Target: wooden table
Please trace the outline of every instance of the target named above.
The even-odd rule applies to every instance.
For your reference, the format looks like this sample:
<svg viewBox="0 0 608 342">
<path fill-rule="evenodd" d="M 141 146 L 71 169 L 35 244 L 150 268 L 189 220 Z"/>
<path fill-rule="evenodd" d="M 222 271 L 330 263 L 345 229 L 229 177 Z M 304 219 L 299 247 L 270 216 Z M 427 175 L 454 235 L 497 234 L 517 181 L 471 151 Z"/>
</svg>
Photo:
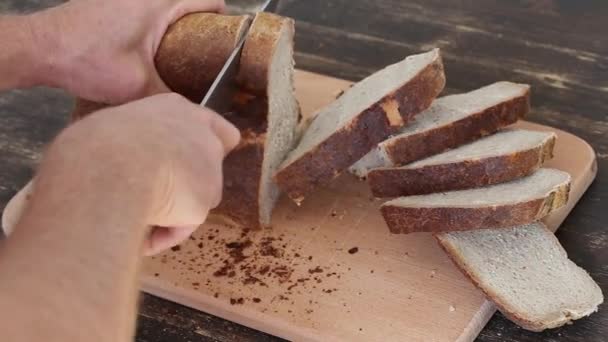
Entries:
<svg viewBox="0 0 608 342">
<path fill-rule="evenodd" d="M 357 80 L 404 56 L 436 46 L 442 47 L 448 80 L 447 93 L 469 90 L 499 80 L 510 80 L 533 85 L 533 110 L 529 120 L 558 127 L 576 134 L 590 142 L 597 152 L 599 170 L 597 179 L 557 234 L 573 261 L 585 268 L 608 294 L 608 160 L 608 2 L 601 0 L 566 1 L 562 0 L 473 0 L 463 1 L 419 0 L 283 0 L 279 12 L 297 19 L 297 67 L 352 80 Z M 27 91 L 13 91 L 0 95 L 0 158 L 3 167 L 0 173 L 0 208 L 29 179 L 42 147 L 64 126 L 73 101 L 60 91 L 41 88 Z M 280 339 L 144 294 L 139 319 L 137 341 L 276 341 Z M 479 341 L 603 341 L 608 335 L 608 311 L 604 306 L 594 315 L 569 326 L 539 334 L 524 331 L 497 313 L 479 337 Z M 44 8 L 62 1 L 58 0 L 0 1 L 0 11 L 27 11 Z M 256 0 L 227 0 L 234 10 L 250 5 Z"/>
</svg>

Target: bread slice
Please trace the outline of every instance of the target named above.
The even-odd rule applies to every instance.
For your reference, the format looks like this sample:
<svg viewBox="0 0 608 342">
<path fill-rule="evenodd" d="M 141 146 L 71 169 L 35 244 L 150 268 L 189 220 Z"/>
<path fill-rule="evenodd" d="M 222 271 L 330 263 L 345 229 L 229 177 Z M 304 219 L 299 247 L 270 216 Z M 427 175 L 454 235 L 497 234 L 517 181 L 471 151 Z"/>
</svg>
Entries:
<svg viewBox="0 0 608 342">
<path fill-rule="evenodd" d="M 244 91 L 234 99 L 235 112 L 225 117 L 241 130 L 242 140 L 235 150 L 229 154 L 224 163 L 224 188 L 223 199 L 220 205 L 213 213 L 222 215 L 241 225 L 253 228 L 269 226 L 271 222 L 271 214 L 280 192 L 272 177 L 280 164 L 296 143 L 296 133 L 300 112 L 296 98 L 293 79 L 294 69 L 293 49 L 294 31 L 294 20 L 267 13 L 259 13 L 253 23 L 243 50 L 238 80 Z"/>
<path fill-rule="evenodd" d="M 540 132 L 517 129 L 507 129 L 495 134 L 446 152 L 400 167 L 387 167 L 370 170 L 367 180 L 375 197 L 392 197 L 418 195 L 474 188 L 506 182 L 523 177 L 537 170 L 547 160 L 552 158 L 556 135 L 551 132 Z"/>
<path fill-rule="evenodd" d="M 488 299 L 494 302 L 502 313 L 515 323 L 528 330 L 539 331 L 558 327 L 596 312 L 603 299 L 602 291 L 587 272 L 569 260 L 567 254 L 555 236 L 541 222 L 527 225 L 498 229 L 486 229 L 475 231 L 440 233 L 436 235 L 436 239 L 461 271 L 472 280 L 474 284 L 484 292 Z"/>
<path fill-rule="evenodd" d="M 320 111 L 305 132 L 297 148 L 291 152 L 275 176 L 277 183 L 294 201 L 299 202 L 314 188 L 328 183 L 415 115 L 428 107 L 445 86 L 445 76 L 439 50 L 435 49 L 429 52 L 408 57 L 401 62 L 388 66 L 354 85 L 332 103 Z"/>
<path fill-rule="evenodd" d="M 404 127 L 401 132 L 382 142 L 378 146 L 356 163 L 350 167 L 349 171 L 362 178 L 366 177 L 369 170 L 380 167 L 387 167 L 403 165 L 422 159 L 475 140 L 483 136 L 491 134 L 525 116 L 529 110 L 530 104 L 530 89 L 529 85 L 506 82 L 498 82 L 467 93 L 442 97 L 434 102 L 431 107 L 416 117 L 410 125 Z"/>
<path fill-rule="evenodd" d="M 569 174 L 559 170 L 543 168 L 524 178 L 510 182 L 481 188 L 425 195 L 401 197 L 388 202 L 381 206 L 381 210 L 389 229 L 393 233 L 432 232 L 467 230 L 487 228 L 501 228 L 530 223 L 542 218 L 554 210 L 564 206 L 568 199 L 571 178 Z"/>
</svg>

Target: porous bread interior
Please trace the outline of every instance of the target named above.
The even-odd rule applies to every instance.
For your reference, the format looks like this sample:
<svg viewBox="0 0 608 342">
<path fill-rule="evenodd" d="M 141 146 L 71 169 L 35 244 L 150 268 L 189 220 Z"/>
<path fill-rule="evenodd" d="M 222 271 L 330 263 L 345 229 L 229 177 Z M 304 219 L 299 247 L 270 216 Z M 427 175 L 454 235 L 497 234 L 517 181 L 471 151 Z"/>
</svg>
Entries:
<svg viewBox="0 0 608 342">
<path fill-rule="evenodd" d="M 369 170 L 374 168 L 396 166 L 391 157 L 387 153 L 385 147 L 399 140 L 418 134 L 425 133 L 437 128 L 448 125 L 502 103 L 524 95 L 529 89 L 529 85 L 500 81 L 466 93 L 446 96 L 438 99 L 426 110 L 414 117 L 411 123 L 406 126 L 397 134 L 381 143 L 351 167 L 349 171 L 359 176 L 365 176 Z"/>
<path fill-rule="evenodd" d="M 284 165 L 288 164 L 299 158 L 352 121 L 357 116 L 389 94 L 408 82 L 427 66 L 440 57 L 438 48 L 426 53 L 410 56 L 400 62 L 391 65 L 373 74 L 354 85 L 341 96 L 318 113 L 310 126 L 305 132 L 298 146 L 289 155 Z"/>
<path fill-rule="evenodd" d="M 513 204 L 543 198 L 560 186 L 570 182 L 570 174 L 559 170 L 542 168 L 538 170 L 529 176 L 509 182 L 480 188 L 432 194 L 401 197 L 390 201 L 383 206 L 411 207 L 415 208 L 454 207 L 465 208 L 469 207 L 494 206 Z"/>
<path fill-rule="evenodd" d="M 280 192 L 272 177 L 279 166 L 284 160 L 288 152 L 292 149 L 296 139 L 296 128 L 298 123 L 299 107 L 296 99 L 293 78 L 294 71 L 293 48 L 293 36 L 291 30 L 284 29 L 281 33 L 270 66 L 270 72 L 268 86 L 268 102 L 269 106 L 267 135 L 264 152 L 264 158 L 260 183 L 260 220 L 263 225 L 269 225 L 272 211 L 279 196 Z"/>
<path fill-rule="evenodd" d="M 528 329 L 538 330 L 555 327 L 590 314 L 597 310 L 597 306 L 604 301 L 601 290 L 587 272 L 569 260 L 565 251 L 552 233 L 539 223 L 534 223 L 528 225 L 506 228 L 444 233 L 438 235 L 439 240 L 448 250 L 459 266 L 464 269 L 491 299 L 496 302 L 503 312 L 517 321 L 529 321 L 526 325 Z"/>
<path fill-rule="evenodd" d="M 555 139 L 556 134 L 552 132 L 542 132 L 519 129 L 506 129 L 497 133 L 479 140 L 445 152 L 407 165 L 402 168 L 406 169 L 415 168 L 432 165 L 454 163 L 471 160 L 476 160 L 500 156 L 508 156 L 521 151 L 525 151 L 541 147 L 550 140 Z"/>
</svg>

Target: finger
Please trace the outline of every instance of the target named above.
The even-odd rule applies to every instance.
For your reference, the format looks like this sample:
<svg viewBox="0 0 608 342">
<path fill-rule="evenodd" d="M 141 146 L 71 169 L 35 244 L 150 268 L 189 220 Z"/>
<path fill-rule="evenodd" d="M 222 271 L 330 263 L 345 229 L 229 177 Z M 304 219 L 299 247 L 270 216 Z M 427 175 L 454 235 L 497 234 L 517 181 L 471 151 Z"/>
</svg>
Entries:
<svg viewBox="0 0 608 342">
<path fill-rule="evenodd" d="M 225 4 L 224 0 L 182 0 L 180 1 L 174 1 L 174 5 L 172 9 L 171 14 L 170 22 L 173 23 L 182 17 L 190 13 L 197 12 L 211 12 L 222 13 L 225 9 Z"/>
<path fill-rule="evenodd" d="M 197 228 L 197 226 L 188 226 L 184 227 L 173 227 L 169 228 L 165 227 L 155 227 L 151 232 L 144 248 L 144 254 L 147 256 L 151 256 L 162 252 L 168 249 L 176 246 L 187 240 Z"/>
<path fill-rule="evenodd" d="M 234 149 L 238 144 L 241 138 L 239 130 L 227 120 L 216 113 L 212 113 L 210 125 L 212 130 L 219 139 L 222 144 L 224 148 L 224 156 Z"/>
<path fill-rule="evenodd" d="M 148 83 L 145 89 L 144 97 L 160 94 L 171 93 L 172 91 L 166 84 L 162 79 L 157 72 L 154 67 L 153 70 L 149 76 Z"/>
</svg>

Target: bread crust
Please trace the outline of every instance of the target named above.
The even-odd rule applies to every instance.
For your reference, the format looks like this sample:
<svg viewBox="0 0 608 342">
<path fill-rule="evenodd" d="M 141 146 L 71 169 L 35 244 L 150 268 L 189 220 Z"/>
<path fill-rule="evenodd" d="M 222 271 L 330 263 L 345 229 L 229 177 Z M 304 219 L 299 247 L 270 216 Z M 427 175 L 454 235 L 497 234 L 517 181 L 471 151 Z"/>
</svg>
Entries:
<svg viewBox="0 0 608 342">
<path fill-rule="evenodd" d="M 236 79 L 239 86 L 248 91 L 258 95 L 266 96 L 270 74 L 270 70 L 271 62 L 279 41 L 279 32 L 287 32 L 290 36 L 290 40 L 293 41 L 295 26 L 294 20 L 289 18 L 279 16 L 271 13 L 260 12 L 253 21 L 246 41 L 244 45 L 241 57 L 241 64 Z"/>
<path fill-rule="evenodd" d="M 162 40 L 155 57 L 156 68 L 160 76 L 170 89 L 183 95 L 194 102 L 200 102 L 218 74 L 226 61 L 238 43 L 238 39 L 250 20 L 250 16 L 232 16 L 209 13 L 192 13 L 183 17 L 169 27 Z"/>
<path fill-rule="evenodd" d="M 446 233 L 435 233 L 434 236 L 440 246 L 461 272 L 479 289 L 480 289 L 489 300 L 496 304 L 498 308 L 507 318 L 523 328 L 531 331 L 538 332 L 548 329 L 559 327 L 573 320 L 575 320 L 592 313 L 592 312 L 585 313 L 577 317 L 572 317 L 565 315 L 560 319 L 547 322 L 541 322 L 525 317 L 525 313 L 519 313 L 510 307 L 508 303 L 489 286 L 484 286 L 484 283 L 470 269 L 465 258 L 453 245 L 449 243 L 445 236 Z M 547 238 L 554 240 L 554 243 L 559 244 L 559 242 L 553 233 L 542 223 L 536 223 L 541 226 L 545 231 Z"/>
<path fill-rule="evenodd" d="M 516 203 L 501 205 L 488 205 L 484 207 L 417 207 L 402 207 L 385 204 L 381 207 L 381 212 L 392 234 L 405 234 L 417 232 L 429 232 L 458 231 L 489 228 L 503 228 L 531 223 L 544 217 L 567 203 L 570 189 L 570 181 L 559 185 L 551 191 L 544 197 Z"/>
<path fill-rule="evenodd" d="M 289 197 L 298 203 L 316 187 L 327 185 L 349 167 L 391 134 L 395 133 L 397 128 L 428 107 L 445 86 L 445 77 L 442 61 L 439 57 L 435 62 L 427 66 L 409 82 L 400 88 L 388 94 L 379 101 L 355 117 L 349 124 L 335 132 L 328 138 L 298 159 L 283 167 L 275 174 L 274 179 L 282 190 L 287 193 Z M 395 113 L 390 111 L 397 111 L 401 120 L 395 121 Z"/>
<path fill-rule="evenodd" d="M 258 196 L 260 189 L 260 183 L 264 150 L 265 135 L 255 133 L 245 137 L 245 135 L 240 143 L 225 159 L 223 165 L 223 173 L 224 177 L 222 201 L 218 207 L 212 211 L 212 214 L 228 217 L 231 221 L 239 225 L 254 229 L 260 228 L 260 210 Z"/>
<path fill-rule="evenodd" d="M 375 197 L 393 197 L 417 195 L 476 188 L 506 182 L 526 176 L 540 168 L 544 162 L 552 158 L 556 138 L 553 136 L 542 144 L 533 148 L 516 152 L 511 154 L 444 164 L 430 165 L 414 168 L 382 168 L 371 170 L 367 177 L 368 182 Z"/>
<path fill-rule="evenodd" d="M 450 124 L 442 126 L 426 132 L 402 137 L 398 136 L 385 142 L 382 146 L 388 157 L 392 160 L 394 165 L 403 165 L 437 154 L 496 132 L 501 128 L 516 122 L 528 113 L 530 108 L 530 89 L 523 95 L 504 102 Z"/>
</svg>

